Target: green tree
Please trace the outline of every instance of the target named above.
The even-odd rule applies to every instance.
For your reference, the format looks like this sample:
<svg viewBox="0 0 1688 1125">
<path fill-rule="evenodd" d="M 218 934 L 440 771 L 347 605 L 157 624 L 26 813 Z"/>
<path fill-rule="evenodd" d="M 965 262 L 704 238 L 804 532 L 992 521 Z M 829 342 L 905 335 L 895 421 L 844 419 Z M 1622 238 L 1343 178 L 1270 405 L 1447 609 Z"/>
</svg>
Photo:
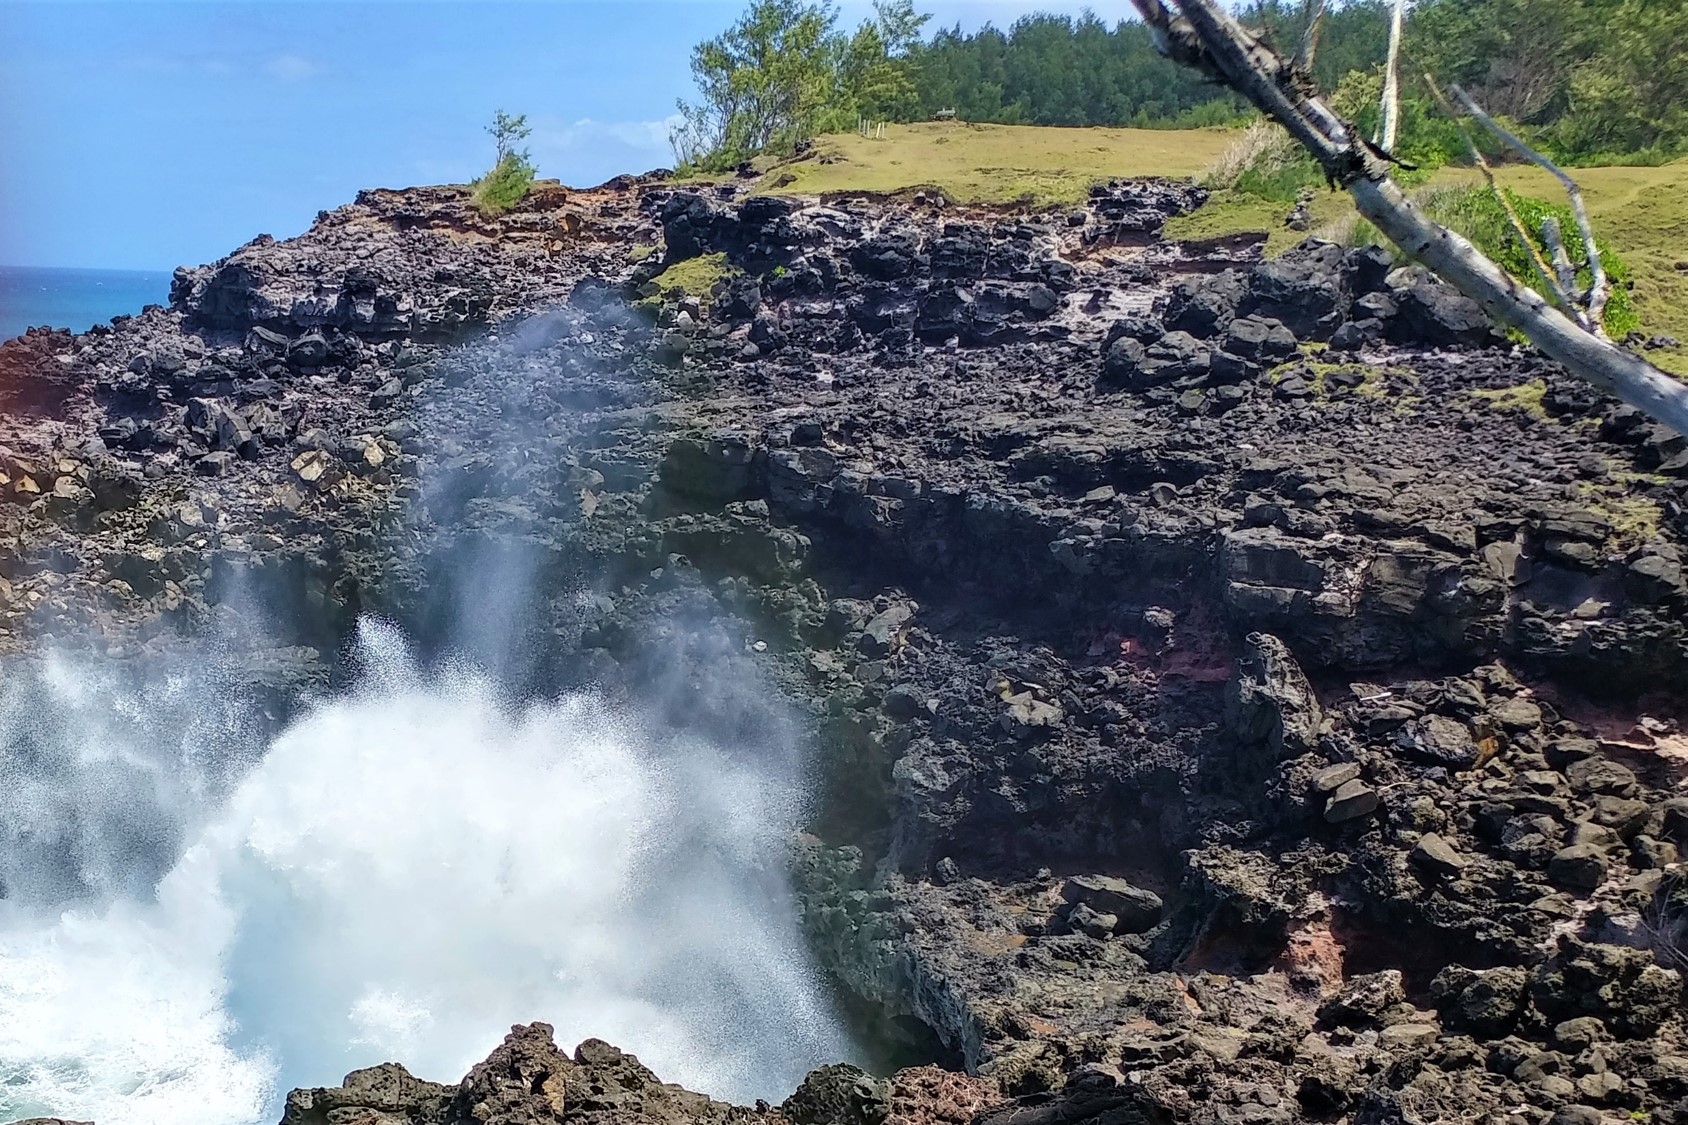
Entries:
<svg viewBox="0 0 1688 1125">
<path fill-rule="evenodd" d="M 697 103 L 678 102 L 682 123 L 670 135 L 681 164 L 727 167 L 765 150 L 790 151 L 797 142 L 813 137 L 826 113 L 835 108 L 839 49 L 836 7 L 828 0 L 753 0 L 746 12 L 725 33 L 694 48 L 690 67 L 700 95 Z"/>
<path fill-rule="evenodd" d="M 1552 131 L 1552 139 L 1566 152 L 1587 157 L 1652 151 L 1662 157 L 1688 150 L 1688 5 L 1676 0 L 1623 0 L 1613 11 L 1595 51 L 1572 71 L 1569 83 L 1569 110 Z"/>
<path fill-rule="evenodd" d="M 531 136 L 532 129 L 527 123 L 525 114 L 511 115 L 500 109 L 495 112 L 494 122 L 485 131 L 494 137 L 496 151 L 495 164 L 502 163 L 507 157 L 519 153 L 515 145 Z M 519 154 L 525 160 L 528 155 L 526 150 L 521 150 Z"/>
<path fill-rule="evenodd" d="M 907 120 L 920 110 L 913 58 L 921 43 L 921 30 L 931 17 L 915 11 L 912 0 L 874 0 L 875 19 L 863 22 L 843 49 L 839 73 L 839 89 L 828 125 L 834 128 L 851 126 L 858 115 L 877 120 Z"/>
</svg>

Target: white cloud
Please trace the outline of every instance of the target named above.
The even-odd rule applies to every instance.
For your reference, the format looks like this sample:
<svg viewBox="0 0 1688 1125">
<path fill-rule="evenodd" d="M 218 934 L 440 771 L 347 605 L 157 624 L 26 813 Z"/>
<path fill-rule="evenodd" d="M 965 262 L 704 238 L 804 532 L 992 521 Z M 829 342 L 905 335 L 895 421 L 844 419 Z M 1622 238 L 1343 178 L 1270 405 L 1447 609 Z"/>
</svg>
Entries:
<svg viewBox="0 0 1688 1125">
<path fill-rule="evenodd" d="M 577 186 L 590 186 L 622 173 L 637 173 L 672 164 L 673 156 L 667 138 L 678 116 L 655 120 L 606 122 L 584 117 L 570 122 L 557 118 L 535 118 L 528 144 L 535 163 L 542 175 L 554 176 Z"/>
<path fill-rule="evenodd" d="M 283 54 L 273 58 L 265 64 L 264 69 L 272 77 L 285 82 L 299 82 L 307 80 L 315 76 L 320 68 L 310 60 L 294 54 Z"/>
</svg>

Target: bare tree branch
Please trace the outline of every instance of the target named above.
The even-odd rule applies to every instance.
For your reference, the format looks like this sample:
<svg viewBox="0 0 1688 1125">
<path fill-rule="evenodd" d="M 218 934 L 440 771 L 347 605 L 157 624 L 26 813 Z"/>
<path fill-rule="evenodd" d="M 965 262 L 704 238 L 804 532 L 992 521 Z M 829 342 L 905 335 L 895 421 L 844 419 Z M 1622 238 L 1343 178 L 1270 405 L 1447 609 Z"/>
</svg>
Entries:
<svg viewBox="0 0 1688 1125">
<path fill-rule="evenodd" d="M 1515 236 L 1528 255 L 1533 266 L 1555 304 L 1567 315 L 1580 321 L 1581 315 L 1567 286 L 1543 257 L 1509 197 L 1500 187 L 1488 162 L 1432 75 L 1425 73 L 1424 78 L 1433 96 L 1454 122 L 1466 144 L 1475 165 L 1481 172 L 1508 219 Z"/>
<path fill-rule="evenodd" d="M 1386 152 L 1393 152 L 1396 145 L 1399 123 L 1399 84 L 1398 63 L 1404 27 L 1405 0 L 1393 0 L 1390 35 L 1382 94 L 1380 131 L 1376 143 Z"/>
<path fill-rule="evenodd" d="M 1579 186 L 1563 169 L 1504 128 L 1486 113 L 1459 85 L 1453 84 L 1450 89 L 1466 111 L 1510 147 L 1557 178 L 1565 189 L 1582 237 L 1591 275 L 1586 305 L 1591 330 L 1603 336 L 1603 314 L 1609 295 L 1609 284 Z"/>
<path fill-rule="evenodd" d="M 1688 435 L 1688 387 L 1601 336 L 1586 330 L 1497 266 L 1465 239 L 1426 218 L 1389 178 L 1387 166 L 1350 126 L 1324 105 L 1306 79 L 1286 60 L 1236 23 L 1214 0 L 1176 0 L 1180 12 L 1175 17 L 1161 0 L 1133 0 L 1165 53 L 1174 60 L 1220 78 L 1277 121 L 1318 160 L 1328 179 L 1351 192 L 1358 212 L 1401 249 L 1479 305 L 1495 320 L 1518 328 L 1543 351 L 1577 375 L 1679 432 Z"/>
<path fill-rule="evenodd" d="M 1575 301 L 1582 301 L 1585 295 L 1577 281 L 1575 268 L 1566 250 L 1558 220 L 1551 215 L 1543 218 L 1542 229 L 1543 240 L 1547 247 L 1561 287 Z"/>
<path fill-rule="evenodd" d="M 1303 7 L 1304 29 L 1301 44 L 1295 57 L 1293 65 L 1303 73 L 1310 73 L 1314 63 L 1328 0 L 1305 0 Z"/>
</svg>

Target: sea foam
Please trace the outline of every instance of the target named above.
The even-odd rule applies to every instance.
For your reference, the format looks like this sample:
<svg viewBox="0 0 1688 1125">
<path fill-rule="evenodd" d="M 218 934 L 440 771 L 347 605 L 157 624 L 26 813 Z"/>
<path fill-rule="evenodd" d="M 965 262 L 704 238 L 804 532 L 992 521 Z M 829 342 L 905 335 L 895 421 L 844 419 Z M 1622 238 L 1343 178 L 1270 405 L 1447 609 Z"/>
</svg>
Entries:
<svg viewBox="0 0 1688 1125">
<path fill-rule="evenodd" d="M 635 1052 L 665 1078 L 730 1099 L 783 1098 L 810 1067 L 853 1054 L 793 921 L 781 856 L 800 810 L 801 785 L 788 747 L 722 746 L 649 726 L 589 693 L 511 707 L 491 682 L 466 669 L 420 670 L 393 629 L 366 623 L 360 640 L 361 672 L 351 692 L 314 707 L 230 775 L 239 739 L 225 723 L 173 740 L 155 733 L 191 726 L 177 714 L 138 729 L 149 708 L 205 717 L 192 685 L 106 697 L 73 668 L 59 667 L 32 699 L 0 706 L 0 879 L 0 1118 L 45 1113 L 115 1125 L 218 1125 L 275 1120 L 286 1088 L 336 1083 L 347 1070 L 396 1058 L 422 1077 L 453 1082 L 517 1021 L 547 1020 L 565 1046 L 594 1035 Z"/>
</svg>

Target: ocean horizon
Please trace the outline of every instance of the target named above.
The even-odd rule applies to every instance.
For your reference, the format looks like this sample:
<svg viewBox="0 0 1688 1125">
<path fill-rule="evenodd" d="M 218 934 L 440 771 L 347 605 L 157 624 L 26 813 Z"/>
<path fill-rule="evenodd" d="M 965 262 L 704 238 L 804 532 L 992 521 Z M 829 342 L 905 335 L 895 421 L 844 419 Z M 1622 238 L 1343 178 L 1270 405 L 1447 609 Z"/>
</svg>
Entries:
<svg viewBox="0 0 1688 1125">
<path fill-rule="evenodd" d="M 45 267 L 0 266 L 0 342 L 20 335 L 29 327 L 46 326 L 80 332 L 115 316 L 139 313 L 146 305 L 167 303 L 172 272 Z"/>
</svg>

